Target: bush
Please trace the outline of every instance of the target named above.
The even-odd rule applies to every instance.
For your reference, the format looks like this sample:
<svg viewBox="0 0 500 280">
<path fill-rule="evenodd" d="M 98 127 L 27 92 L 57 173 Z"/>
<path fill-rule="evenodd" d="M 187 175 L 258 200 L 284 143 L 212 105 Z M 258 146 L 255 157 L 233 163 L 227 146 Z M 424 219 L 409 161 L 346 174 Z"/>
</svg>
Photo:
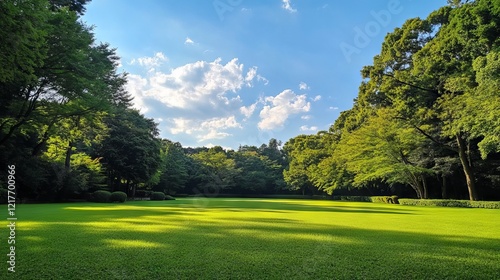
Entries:
<svg viewBox="0 0 500 280">
<path fill-rule="evenodd" d="M 394 195 L 392 196 L 374 196 L 370 197 L 371 201 L 371 202 L 378 203 L 395 204 L 399 204 L 398 198 L 399 197 Z"/>
<path fill-rule="evenodd" d="M 150 197 L 152 192 L 151 191 L 143 190 L 136 190 L 135 195 L 136 198 L 143 198 Z"/>
<path fill-rule="evenodd" d="M 102 203 L 109 202 L 110 200 L 111 194 L 109 191 L 99 190 L 97 191 L 95 191 L 92 195 L 92 201 Z"/>
<path fill-rule="evenodd" d="M 175 198 L 169 195 L 165 195 L 165 200 L 175 200 Z"/>
<path fill-rule="evenodd" d="M 348 201 L 359 202 L 371 202 L 371 198 L 368 196 L 334 196 L 333 199 L 334 200 Z"/>
<path fill-rule="evenodd" d="M 111 193 L 110 198 L 109 197 L 110 202 L 122 202 L 122 203 L 126 201 L 127 199 L 127 194 L 124 192 L 118 191 L 114 191 L 116 192 Z"/>
<path fill-rule="evenodd" d="M 162 192 L 152 192 L 151 195 L 150 199 L 153 200 L 165 200 L 165 194 Z"/>
<path fill-rule="evenodd" d="M 431 199 L 399 199 L 399 203 L 402 205 L 421 206 L 430 206 L 453 207 L 477 208 L 500 209 L 500 201 L 479 201 L 457 200 Z"/>
</svg>

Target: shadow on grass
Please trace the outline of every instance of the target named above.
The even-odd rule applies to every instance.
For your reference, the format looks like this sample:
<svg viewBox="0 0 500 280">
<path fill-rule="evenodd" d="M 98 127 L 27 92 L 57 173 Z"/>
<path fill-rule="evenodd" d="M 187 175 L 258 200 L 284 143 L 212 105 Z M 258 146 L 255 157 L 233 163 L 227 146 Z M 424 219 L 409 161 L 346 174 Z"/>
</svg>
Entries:
<svg viewBox="0 0 500 280">
<path fill-rule="evenodd" d="M 192 208 L 168 209 L 145 209 L 141 206 L 131 204 L 133 210 L 89 210 L 84 205 L 78 209 L 66 207 L 67 218 L 47 217 L 36 227 L 20 227 L 18 233 L 16 279 L 354 279 L 493 279 L 498 276 L 500 265 L 499 239 L 487 238 L 475 238 L 455 233 L 449 235 L 423 234 L 399 231 L 375 230 L 341 226 L 328 226 L 316 224 L 303 224 L 291 218 L 243 217 L 232 217 L 221 219 L 209 219 L 194 212 Z M 286 204 L 279 204 L 288 211 L 336 211 L 326 207 L 304 207 Z M 264 202 L 249 202 L 256 211 L 275 208 Z M 229 210 L 233 205 L 221 205 Z M 65 219 L 73 219 L 70 224 Z"/>
</svg>

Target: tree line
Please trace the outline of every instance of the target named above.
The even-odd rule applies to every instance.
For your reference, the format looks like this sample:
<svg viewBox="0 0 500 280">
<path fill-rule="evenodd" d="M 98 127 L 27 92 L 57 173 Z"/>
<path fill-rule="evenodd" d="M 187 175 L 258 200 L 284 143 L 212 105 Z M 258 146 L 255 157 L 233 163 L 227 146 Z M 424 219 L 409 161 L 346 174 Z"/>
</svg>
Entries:
<svg viewBox="0 0 500 280">
<path fill-rule="evenodd" d="M 126 192 L 130 198 L 145 190 L 159 191 L 170 194 L 213 195 L 225 193 L 242 195 L 283 194 L 356 194 L 370 195 L 397 194 L 401 196 L 424 198 L 454 198 L 475 200 L 500 199 L 500 46 L 500 3 L 490 0 L 454 1 L 432 13 L 425 19 L 410 19 L 387 35 L 380 52 L 361 72 L 363 79 L 352 109 L 342 112 L 330 129 L 313 135 L 298 135 L 283 144 L 275 138 L 260 146 L 241 146 L 235 151 L 220 148 L 187 148 L 176 142 L 160 138 L 157 124 L 132 108 L 132 98 L 125 88 L 127 75 L 116 70 L 120 59 L 108 44 L 96 42 L 92 29 L 80 20 L 88 0 L 5 0 L 0 3 L 0 65 L 0 161 L 7 165 L 16 164 L 18 197 L 49 201 L 81 198 L 87 193 L 102 189 Z M 0 175 L 0 190 L 5 184 L 5 172 Z"/>
<path fill-rule="evenodd" d="M 352 109 L 343 112 L 329 130 L 313 135 L 297 136 L 286 143 L 285 148 L 291 152 L 290 168 L 285 172 L 286 181 L 299 187 L 306 188 L 311 186 L 330 193 L 340 188 L 389 188 L 391 192 L 403 193 L 421 198 L 466 198 L 471 200 L 500 199 L 500 2 L 487 0 L 471 1 L 449 1 L 448 5 L 433 12 L 425 19 L 415 18 L 407 20 L 403 25 L 386 36 L 379 54 L 375 56 L 371 65 L 363 67 L 361 74 L 363 79 Z"/>
</svg>

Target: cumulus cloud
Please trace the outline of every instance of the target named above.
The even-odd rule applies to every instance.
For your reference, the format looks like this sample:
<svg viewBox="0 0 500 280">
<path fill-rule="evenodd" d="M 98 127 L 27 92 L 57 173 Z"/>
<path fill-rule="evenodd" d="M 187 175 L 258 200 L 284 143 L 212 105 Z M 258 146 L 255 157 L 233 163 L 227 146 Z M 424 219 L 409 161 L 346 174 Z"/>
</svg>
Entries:
<svg viewBox="0 0 500 280">
<path fill-rule="evenodd" d="M 332 107 L 334 106 L 328 108 L 331 110 L 337 110 L 340 108 L 338 107 Z"/>
<path fill-rule="evenodd" d="M 139 110 L 144 114 L 148 111 L 148 107 L 145 104 L 144 100 L 145 98 L 142 92 L 142 89 L 146 87 L 148 84 L 148 80 L 138 75 L 133 74 L 129 74 L 127 77 L 127 83 L 125 87 L 127 91 L 128 92 L 129 92 L 134 99 L 133 100 L 135 106 L 134 107 Z"/>
<path fill-rule="evenodd" d="M 157 72 L 149 78 L 150 87 L 144 91 L 144 96 L 151 97 L 163 103 L 168 107 L 173 107 L 185 109 L 208 109 L 214 111 L 232 104 L 238 105 L 241 102 L 240 97 L 230 93 L 235 93 L 251 82 L 253 78 L 251 74 L 245 74 L 243 69 L 244 65 L 239 63 L 236 58 L 223 65 L 220 58 L 212 62 L 199 61 L 181 66 L 172 70 L 168 73 Z M 255 71 L 252 67 L 249 72 Z"/>
<path fill-rule="evenodd" d="M 288 89 L 273 97 L 271 96 L 264 99 L 265 106 L 263 108 L 260 113 L 261 120 L 258 124 L 258 128 L 264 130 L 270 130 L 282 127 L 291 114 L 292 115 L 310 111 L 310 102 L 306 102 L 306 95 L 296 95 L 292 90 Z"/>
<path fill-rule="evenodd" d="M 221 139 L 232 135 L 226 130 L 242 128 L 235 116 L 242 114 L 250 117 L 255 110 L 255 106 L 245 107 L 239 95 L 240 90 L 251 87 L 258 78 L 257 67 L 246 68 L 235 58 L 224 64 L 220 58 L 211 62 L 205 61 L 199 61 L 183 65 L 167 72 L 153 71 L 144 76 L 136 75 L 129 75 L 129 81 L 126 88 L 134 97 L 135 107 L 139 109 L 144 113 L 149 110 L 161 117 L 168 123 L 166 130 L 173 134 L 187 134 L 200 141 L 206 141 L 212 139 Z M 168 108 L 168 119 L 162 112 Z"/>
<path fill-rule="evenodd" d="M 191 45 L 195 43 L 191 38 L 187 37 L 186 38 L 184 44 L 189 45 Z"/>
<path fill-rule="evenodd" d="M 162 52 L 158 52 L 152 57 L 143 57 L 135 59 L 133 59 L 130 63 L 130 64 L 135 65 L 139 65 L 148 68 L 148 69 L 153 68 L 159 66 L 164 62 L 168 60 L 168 59 Z"/>
<path fill-rule="evenodd" d="M 303 131 L 317 131 L 318 129 L 318 127 L 316 126 L 311 126 L 309 127 L 305 125 L 304 125 L 300 127 L 300 130 Z"/>
<path fill-rule="evenodd" d="M 173 134 L 178 134 L 183 133 L 195 136 L 199 143 L 200 142 L 215 139 L 222 139 L 226 137 L 231 136 L 231 134 L 223 131 L 232 128 L 242 128 L 241 124 L 237 122 L 235 116 L 231 116 L 229 117 L 217 117 L 205 120 L 199 120 L 191 119 L 183 117 L 175 118 L 170 119 L 171 124 L 170 131 Z"/>
<path fill-rule="evenodd" d="M 257 103 L 255 103 L 249 106 L 244 106 L 240 107 L 240 113 L 244 115 L 246 119 L 250 118 L 253 114 L 256 108 Z"/>
<path fill-rule="evenodd" d="M 291 0 L 282 0 L 282 8 L 286 10 L 291 13 L 293 13 L 297 12 L 297 10 L 293 8 L 292 8 L 291 4 Z"/>
<path fill-rule="evenodd" d="M 306 120 L 308 120 L 312 118 L 312 116 L 310 115 L 305 115 L 301 116 L 301 119 Z"/>
<path fill-rule="evenodd" d="M 314 97 L 313 100 L 314 102 L 318 101 L 322 99 L 322 96 L 320 95 L 318 95 Z"/>
<path fill-rule="evenodd" d="M 301 82 L 299 85 L 299 89 L 302 90 L 306 90 L 310 89 L 308 85 L 304 82 Z"/>
</svg>

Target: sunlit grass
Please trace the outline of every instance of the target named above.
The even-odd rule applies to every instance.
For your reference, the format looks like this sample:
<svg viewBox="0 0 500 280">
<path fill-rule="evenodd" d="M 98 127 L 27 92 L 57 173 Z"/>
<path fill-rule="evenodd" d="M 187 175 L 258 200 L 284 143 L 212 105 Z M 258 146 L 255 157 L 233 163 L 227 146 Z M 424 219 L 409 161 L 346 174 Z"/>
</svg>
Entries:
<svg viewBox="0 0 500 280">
<path fill-rule="evenodd" d="M 496 279 L 500 274 L 500 210 L 423 207 L 347 202 L 295 200 L 235 199 L 179 199 L 175 201 L 153 202 L 149 201 L 129 202 L 122 204 L 95 204 L 91 203 L 18 205 L 17 214 L 16 254 L 17 260 L 14 279 L 446 279 Z M 2 236 L 7 236 L 6 227 L 2 227 Z"/>
</svg>

